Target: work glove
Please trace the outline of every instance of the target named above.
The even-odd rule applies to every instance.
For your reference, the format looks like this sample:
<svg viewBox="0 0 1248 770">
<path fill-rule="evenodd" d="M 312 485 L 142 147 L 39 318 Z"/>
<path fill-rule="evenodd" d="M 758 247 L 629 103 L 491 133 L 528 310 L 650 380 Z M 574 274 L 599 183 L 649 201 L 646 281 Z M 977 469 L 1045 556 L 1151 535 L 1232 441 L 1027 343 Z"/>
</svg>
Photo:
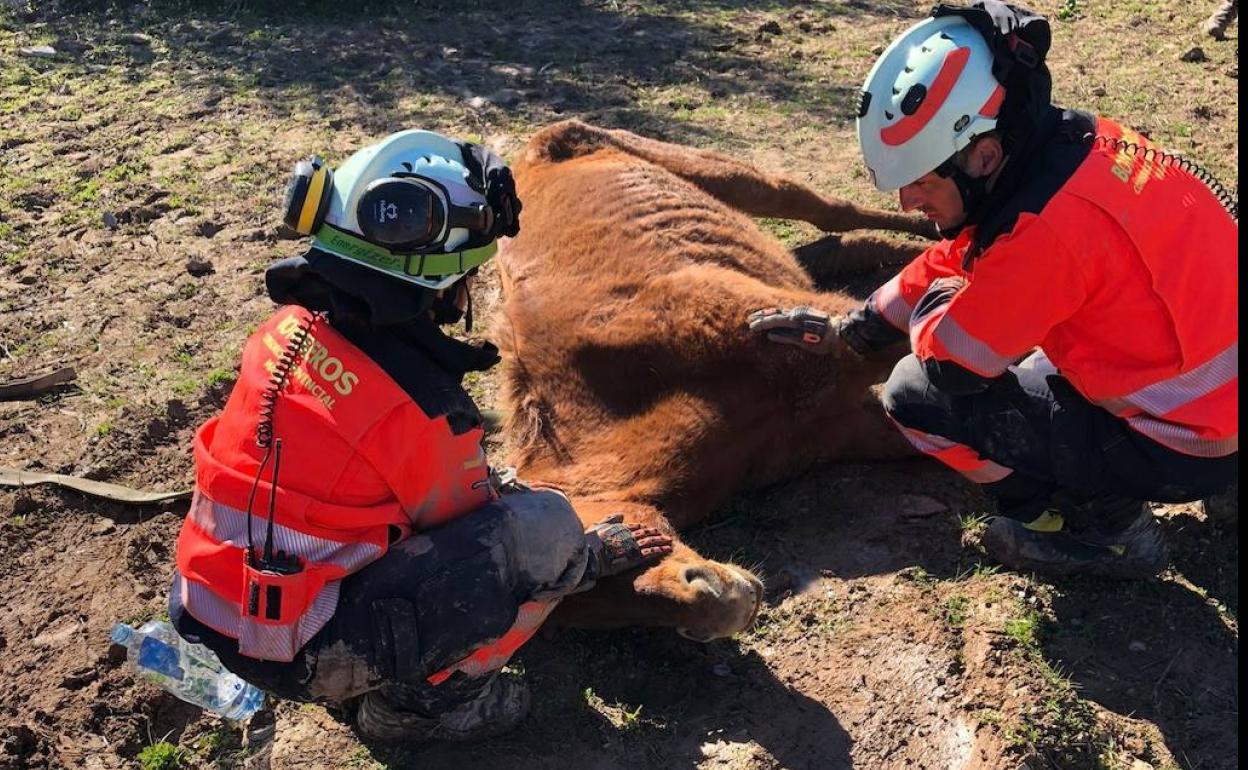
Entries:
<svg viewBox="0 0 1248 770">
<path fill-rule="evenodd" d="M 768 308 L 756 311 L 750 314 L 748 321 L 750 331 L 756 333 L 765 332 L 768 340 L 784 344 L 793 345 L 815 354 L 858 359 L 862 357 L 844 342 L 839 333 L 845 319 L 839 317 L 833 318 L 827 313 L 804 305 L 788 309 Z"/>
<path fill-rule="evenodd" d="M 586 531 L 586 538 L 592 560 L 591 570 L 596 578 L 611 576 L 659 559 L 672 553 L 672 539 L 656 528 L 633 522 L 625 523 L 623 514 L 612 514 Z"/>
</svg>

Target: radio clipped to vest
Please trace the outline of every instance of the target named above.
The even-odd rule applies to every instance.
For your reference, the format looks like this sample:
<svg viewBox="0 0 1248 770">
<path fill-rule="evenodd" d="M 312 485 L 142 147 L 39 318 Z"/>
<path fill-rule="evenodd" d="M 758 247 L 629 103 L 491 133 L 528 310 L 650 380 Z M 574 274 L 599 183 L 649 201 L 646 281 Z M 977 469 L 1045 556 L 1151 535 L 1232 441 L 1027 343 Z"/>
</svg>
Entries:
<svg viewBox="0 0 1248 770">
<path fill-rule="evenodd" d="M 302 610 L 304 597 L 294 595 L 307 590 L 303 562 L 297 555 L 275 546 L 274 529 L 278 483 L 280 471 L 282 440 L 276 437 L 275 416 L 277 402 L 304 353 L 313 328 L 321 316 L 313 312 L 296 330 L 272 371 L 269 383 L 262 395 L 261 413 L 256 432 L 256 444 L 265 450 L 256 474 L 247 503 L 247 548 L 245 553 L 243 611 L 251 617 L 277 623 L 291 623 Z M 254 501 L 265 469 L 270 459 L 274 462 L 270 481 L 266 531 L 262 550 L 257 552 L 254 542 L 252 523 Z"/>
<path fill-rule="evenodd" d="M 1138 143 L 1110 136 L 1098 134 L 1093 137 L 1093 143 L 1107 146 L 1114 151 L 1138 157 L 1142 160 L 1148 162 L 1156 161 L 1162 165 L 1181 171 L 1205 185 L 1235 222 L 1238 223 L 1238 206 L 1237 197 L 1210 172 L 1191 160 L 1182 156 L 1168 153 L 1153 147 L 1145 147 Z"/>
</svg>

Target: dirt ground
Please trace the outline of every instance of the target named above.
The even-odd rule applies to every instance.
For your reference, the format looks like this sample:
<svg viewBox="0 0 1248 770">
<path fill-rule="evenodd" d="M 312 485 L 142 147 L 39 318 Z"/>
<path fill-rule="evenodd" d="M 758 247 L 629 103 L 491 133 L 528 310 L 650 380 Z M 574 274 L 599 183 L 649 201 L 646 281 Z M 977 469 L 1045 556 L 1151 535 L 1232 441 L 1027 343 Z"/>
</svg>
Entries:
<svg viewBox="0 0 1248 770">
<path fill-rule="evenodd" d="M 277 228 L 280 193 L 293 161 L 317 151 L 336 163 L 360 145 L 401 127 L 423 127 L 485 141 L 506 155 L 546 122 L 570 116 L 729 152 L 865 204 L 892 205 L 869 188 L 858 160 L 852 118 L 858 87 L 881 46 L 928 8 L 920 1 L 542 0 L 395 3 L 385 14 L 263 13 L 246 1 L 223 4 L 229 11 L 133 4 L 93 13 L 68 4 L 3 1 L 0 11 L 0 383 L 73 365 L 77 380 L 32 400 L 0 401 L 0 466 L 78 475 L 156 490 L 189 485 L 191 431 L 225 402 L 242 340 L 271 310 L 260 277 L 266 264 L 304 248 Z M 341 715 L 315 706 L 277 705 L 273 768 L 697 768 L 701 770 L 864 768 L 1233 768 L 1238 766 L 1238 529 L 1219 530 L 1190 505 L 1158 507 L 1173 549 L 1173 566 L 1157 582 L 1135 585 L 1082 581 L 1051 583 L 997 571 L 982 560 L 974 540 L 985 505 L 972 487 L 933 465 L 916 462 L 886 466 L 838 465 L 741 497 L 688 539 L 705 554 L 756 566 L 769 586 L 758 626 L 734 639 L 701 645 L 645 628 L 610 633 L 549 629 L 518 656 L 536 691 L 534 712 L 523 732 L 476 746 L 397 751 L 360 742 Z M 127 507 L 43 487 L 0 491 L 0 768 L 242 767 L 248 759 L 242 731 L 133 680 L 107 643 L 111 624 L 163 616 L 173 541 L 186 504 Z M 1045 1 L 1035 5 L 1053 19 L 1056 99 L 1124 119 L 1238 187 L 1237 25 L 1226 43 L 1201 37 L 1198 26 L 1209 9 L 1177 0 Z M 767 222 L 792 246 L 815 237 L 806 226 Z M 471 384 L 487 407 L 494 389 L 488 376 Z M 480 287 L 487 313 L 498 287 Z"/>
</svg>

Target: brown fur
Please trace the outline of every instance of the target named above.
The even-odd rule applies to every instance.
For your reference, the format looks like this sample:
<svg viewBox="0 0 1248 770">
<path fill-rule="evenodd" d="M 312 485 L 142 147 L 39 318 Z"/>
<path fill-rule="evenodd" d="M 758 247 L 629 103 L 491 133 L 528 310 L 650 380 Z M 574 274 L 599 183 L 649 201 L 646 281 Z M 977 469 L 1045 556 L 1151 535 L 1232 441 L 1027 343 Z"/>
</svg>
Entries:
<svg viewBox="0 0 1248 770">
<path fill-rule="evenodd" d="M 883 417 L 868 388 L 886 373 L 897 356 L 865 362 L 815 356 L 749 334 L 745 317 L 760 307 L 810 305 L 840 315 L 860 304 L 842 293 L 819 293 L 795 256 L 758 228 L 749 215 L 803 219 L 832 232 L 872 226 L 926 234 L 931 225 L 911 217 L 856 207 L 723 156 L 566 121 L 535 134 L 514 170 L 524 207 L 522 232 L 500 254 L 504 301 L 499 332 L 514 458 L 522 478 L 563 488 L 588 524 L 616 511 L 671 531 L 699 522 L 736 491 L 788 478 L 819 462 L 848 459 L 884 459 L 912 452 Z M 567 603 L 565 614 L 582 623 L 673 625 L 691 637 L 708 639 L 736 632 L 750 622 L 761 598 L 761 583 L 743 568 L 707 561 L 679 542 L 673 555 L 628 579 L 606 581 L 591 593 Z M 833 256 L 803 261 L 825 265 L 904 260 L 918 250 L 874 238 L 845 237 L 820 242 Z"/>
</svg>

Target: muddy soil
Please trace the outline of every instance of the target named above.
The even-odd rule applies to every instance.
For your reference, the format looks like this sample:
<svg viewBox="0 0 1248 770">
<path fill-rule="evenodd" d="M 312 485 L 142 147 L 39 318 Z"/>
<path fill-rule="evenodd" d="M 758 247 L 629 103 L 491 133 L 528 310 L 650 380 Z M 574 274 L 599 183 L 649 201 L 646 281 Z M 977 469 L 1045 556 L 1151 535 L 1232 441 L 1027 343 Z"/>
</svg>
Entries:
<svg viewBox="0 0 1248 770">
<path fill-rule="evenodd" d="M 133 679 L 106 640 L 112 623 L 162 617 L 174 540 L 186 505 L 122 506 L 47 487 L 0 492 L 0 768 L 243 767 L 306 768 L 692 768 L 724 770 L 859 768 L 1230 768 L 1238 766 L 1238 530 L 1215 527 L 1192 505 L 1158 507 L 1173 550 L 1173 566 L 1156 582 L 1134 585 L 1081 581 L 1051 583 L 996 571 L 974 545 L 985 501 L 962 480 L 927 463 L 823 468 L 776 488 L 741 496 L 688 538 L 705 554 L 756 566 L 769 587 L 758 625 L 734 639 L 700 645 L 654 630 L 546 630 L 515 661 L 535 687 L 534 712 L 524 731 L 476 746 L 397 750 L 362 743 L 343 714 L 316 706 L 277 704 L 275 738 L 258 757 L 239 726 L 217 720 Z M 243 2 L 225 12 L 137 4 L 102 14 L 54 4 L 0 3 L 0 382 L 75 365 L 78 379 L 34 399 L 0 402 L 0 467 L 71 474 L 156 490 L 189 485 L 191 432 L 225 403 L 242 339 L 273 309 L 262 288 L 263 267 L 304 247 L 277 227 L 281 187 L 294 160 L 316 151 L 336 162 L 364 142 L 400 127 L 418 126 L 479 139 L 508 154 L 544 123 L 570 115 L 732 153 L 866 204 L 889 205 L 863 179 L 851 129 L 856 90 L 881 45 L 924 12 L 925 4 L 900 0 L 750 4 L 731 0 L 419 4 L 375 18 L 256 12 Z M 1054 18 L 1057 97 L 1134 123 L 1237 184 L 1237 43 L 1200 39 L 1198 11 L 1176 0 L 1097 5 L 1057 0 L 1035 4 Z M 477 294 L 485 337 L 499 288 L 488 270 Z M 794 246 L 817 235 L 804 226 L 767 222 L 779 238 Z M 492 405 L 494 384 L 488 375 L 469 384 L 485 406 Z M 52 56 L 21 51 L 47 44 Z M 867 292 L 880 275 L 853 284 Z"/>
</svg>

